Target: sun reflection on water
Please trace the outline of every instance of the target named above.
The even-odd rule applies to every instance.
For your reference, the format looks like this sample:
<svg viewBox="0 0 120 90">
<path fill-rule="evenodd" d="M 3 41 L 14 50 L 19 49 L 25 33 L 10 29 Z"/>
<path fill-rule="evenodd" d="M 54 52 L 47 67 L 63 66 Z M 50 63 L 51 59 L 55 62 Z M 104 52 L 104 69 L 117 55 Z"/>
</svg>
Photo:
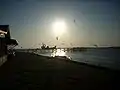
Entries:
<svg viewBox="0 0 120 90">
<path fill-rule="evenodd" d="M 64 49 L 56 49 L 56 51 L 55 49 L 51 55 L 52 57 L 59 56 L 66 56 L 66 51 L 65 53 Z"/>
<path fill-rule="evenodd" d="M 66 52 L 64 49 L 56 49 L 52 51 L 54 52 L 50 55 L 53 57 L 59 56 L 58 57 L 60 56 L 62 58 L 63 57 L 65 59 L 70 59 L 71 61 L 71 56 L 70 58 L 67 54 L 67 50 Z"/>
</svg>

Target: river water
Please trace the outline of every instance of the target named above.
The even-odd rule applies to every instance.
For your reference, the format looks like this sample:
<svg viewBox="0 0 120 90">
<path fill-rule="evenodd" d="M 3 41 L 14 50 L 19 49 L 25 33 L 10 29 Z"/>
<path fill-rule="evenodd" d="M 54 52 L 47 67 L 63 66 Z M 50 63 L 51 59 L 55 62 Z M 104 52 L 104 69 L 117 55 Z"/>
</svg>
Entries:
<svg viewBox="0 0 120 90">
<path fill-rule="evenodd" d="M 42 51 L 38 50 L 34 53 L 40 54 L 38 55 L 48 56 L 52 56 L 56 53 L 58 55 L 64 56 L 64 55 L 68 56 L 72 58 L 71 60 L 79 62 L 82 62 L 90 64 L 97 65 L 105 67 L 113 68 L 114 69 L 119 69 L 120 71 L 120 49 L 108 48 L 95 49 L 93 48 L 94 49 L 90 48 L 92 49 L 88 49 L 85 51 L 77 51 L 69 52 L 61 50 L 62 51 L 58 50 L 56 51 L 58 52 L 54 52 L 50 50 L 44 50 Z"/>
</svg>

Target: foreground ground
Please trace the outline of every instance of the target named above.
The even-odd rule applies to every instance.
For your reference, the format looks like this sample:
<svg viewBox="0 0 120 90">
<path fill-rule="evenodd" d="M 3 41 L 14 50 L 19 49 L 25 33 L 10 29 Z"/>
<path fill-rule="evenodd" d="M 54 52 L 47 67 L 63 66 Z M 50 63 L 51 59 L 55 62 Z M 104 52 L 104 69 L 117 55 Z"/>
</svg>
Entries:
<svg viewBox="0 0 120 90">
<path fill-rule="evenodd" d="M 54 90 L 81 90 L 94 90 L 120 90 L 120 73 L 119 71 L 115 71 L 103 68 L 95 67 L 91 66 L 64 60 L 56 59 L 35 55 L 34 54 L 22 53 L 18 52 L 20 53 L 16 53 L 16 56 L 12 59 L 8 61 L 3 65 L 0 68 L 0 90 L 4 89 L 13 90 L 13 89 L 18 90 L 30 90 L 28 89 L 37 90 L 47 89 Z"/>
</svg>

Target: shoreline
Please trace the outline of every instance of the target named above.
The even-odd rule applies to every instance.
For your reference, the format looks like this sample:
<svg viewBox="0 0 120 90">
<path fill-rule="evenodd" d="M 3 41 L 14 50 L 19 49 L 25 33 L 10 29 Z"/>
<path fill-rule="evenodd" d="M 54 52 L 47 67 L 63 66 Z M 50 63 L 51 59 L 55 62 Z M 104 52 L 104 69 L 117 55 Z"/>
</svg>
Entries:
<svg viewBox="0 0 120 90">
<path fill-rule="evenodd" d="M 70 90 L 74 90 L 79 89 L 86 90 L 95 89 L 100 90 L 104 89 L 108 90 L 112 90 L 116 88 L 118 88 L 120 89 L 119 85 L 120 77 L 120 72 L 113 70 L 97 67 L 86 65 L 85 64 L 72 61 L 57 59 L 52 58 L 35 54 L 31 53 L 17 52 L 15 57 L 14 57 L 10 60 L 9 60 L 0 67 L 0 90 L 5 89 L 17 89 L 21 90 L 26 89 L 31 89 L 31 88 L 35 90 L 38 89 L 45 89 Z"/>
<path fill-rule="evenodd" d="M 94 64 L 90 64 L 86 62 L 80 62 L 72 60 L 66 60 L 73 63 L 75 63 L 79 65 L 84 65 L 96 68 L 101 69 L 105 69 L 109 70 L 116 71 L 120 72 L 120 70 L 118 69 L 116 69 L 108 67 L 101 66 L 100 64 L 96 65 Z M 46 56 L 41 55 L 34 52 L 29 54 L 33 54 L 39 56 L 45 57 L 50 59 L 54 59 L 54 57 Z M 65 61 L 67 61 L 64 59 L 60 59 Z M 28 53 L 27 51 L 26 53 Z"/>
</svg>

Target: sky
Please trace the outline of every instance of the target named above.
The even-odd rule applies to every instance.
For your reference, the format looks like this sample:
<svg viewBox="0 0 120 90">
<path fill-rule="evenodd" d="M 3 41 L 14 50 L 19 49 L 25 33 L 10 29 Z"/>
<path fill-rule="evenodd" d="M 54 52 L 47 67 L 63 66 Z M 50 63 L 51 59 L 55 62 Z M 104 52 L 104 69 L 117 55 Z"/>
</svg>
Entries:
<svg viewBox="0 0 120 90">
<path fill-rule="evenodd" d="M 51 46 L 56 45 L 60 47 L 84 46 L 94 46 L 92 45 L 96 44 L 99 46 L 120 46 L 120 39 L 119 41 L 120 35 L 120 14 L 119 7 L 120 9 L 120 4 L 119 0 L 0 0 L 0 24 L 2 25 L 9 24 L 10 26 L 11 37 L 17 40 L 19 44 L 20 47 L 27 48 L 40 47 L 41 43 L 44 43 Z M 53 26 L 54 26 L 56 22 L 64 22 L 66 28 L 64 29 L 64 33 L 61 33 L 61 30 L 63 26 L 57 26 L 57 31 L 56 29 L 57 34 L 55 32 L 55 30 L 53 30 Z M 58 35 L 57 35 L 59 33 L 60 33 L 62 34 Z M 58 37 L 58 40 L 55 38 Z"/>
</svg>

